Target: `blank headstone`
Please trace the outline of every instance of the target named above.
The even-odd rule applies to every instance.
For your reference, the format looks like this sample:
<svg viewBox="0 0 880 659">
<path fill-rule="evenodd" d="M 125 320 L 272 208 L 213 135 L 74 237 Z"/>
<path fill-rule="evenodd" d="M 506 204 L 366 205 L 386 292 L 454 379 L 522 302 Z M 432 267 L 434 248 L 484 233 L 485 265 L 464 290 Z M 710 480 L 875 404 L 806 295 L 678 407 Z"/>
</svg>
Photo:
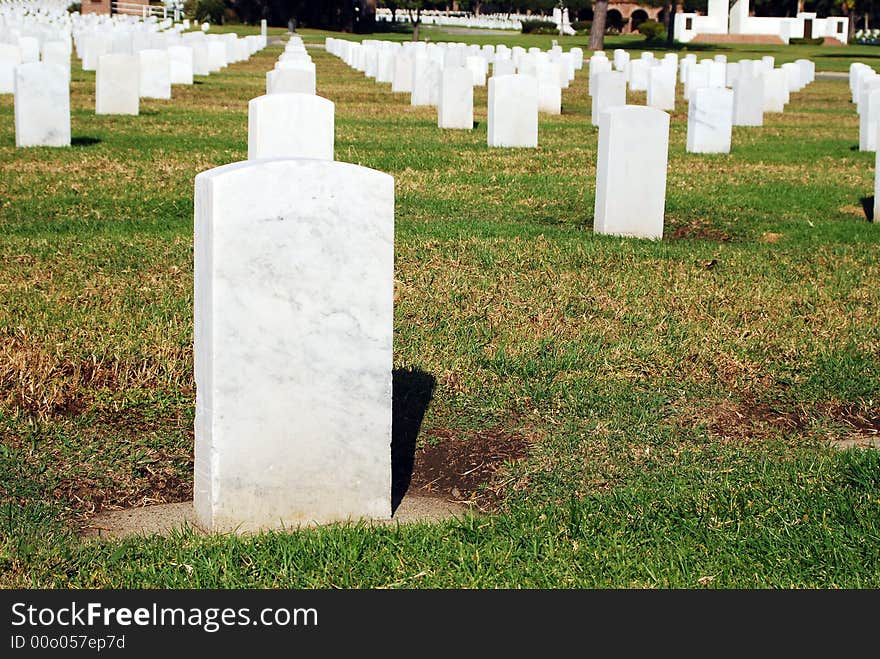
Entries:
<svg viewBox="0 0 880 659">
<path fill-rule="evenodd" d="M 21 53 L 21 60 L 22 64 L 39 62 L 40 58 L 40 43 L 37 38 L 28 36 L 23 36 L 18 38 L 18 43 Z"/>
<path fill-rule="evenodd" d="M 167 50 L 152 49 L 140 50 L 138 54 L 140 65 L 140 98 L 161 99 L 171 99 L 170 63 Z"/>
<path fill-rule="evenodd" d="M 440 93 L 438 107 L 438 124 L 439 128 L 460 129 L 473 129 L 473 73 L 471 69 L 463 67 L 443 68 L 441 76 Z"/>
<path fill-rule="evenodd" d="M 394 256 L 394 182 L 391 176 L 358 166 L 332 161 L 293 159 L 236 163 L 200 173 L 195 180 L 194 341 L 196 396 L 194 505 L 199 524 L 211 531 L 248 531 L 365 518 L 391 517 L 391 443 Z"/>
<path fill-rule="evenodd" d="M 547 114 L 556 115 L 561 114 L 562 89 L 559 83 L 559 73 L 560 67 L 558 62 L 538 62 L 537 67 L 538 95 L 538 103 L 539 111 Z"/>
<path fill-rule="evenodd" d="M 215 40 L 207 41 L 208 53 L 209 69 L 211 73 L 218 72 L 227 66 L 226 51 L 225 44 L 221 41 Z"/>
<path fill-rule="evenodd" d="M 392 79 L 392 92 L 412 92 L 412 59 L 409 55 L 398 54 L 395 58 L 393 78 Z"/>
<path fill-rule="evenodd" d="M 876 151 L 878 146 L 878 122 L 880 122 L 880 85 L 872 89 L 864 96 L 862 110 L 859 116 L 859 151 Z"/>
<path fill-rule="evenodd" d="M 775 113 L 783 113 L 787 95 L 787 80 L 785 72 L 781 69 L 773 69 L 763 73 L 764 89 L 764 112 Z"/>
<path fill-rule="evenodd" d="M 663 233 L 670 115 L 657 109 L 631 105 L 610 108 L 601 114 L 598 147 L 594 225 L 595 233 L 661 239 Z"/>
<path fill-rule="evenodd" d="M 488 131 L 487 142 L 489 147 L 538 147 L 538 83 L 534 77 L 518 74 L 506 76 L 494 76 L 489 79 L 488 94 Z"/>
<path fill-rule="evenodd" d="M 493 63 L 492 76 L 512 75 L 516 73 L 516 66 L 512 60 L 497 60 Z"/>
<path fill-rule="evenodd" d="M 193 43 L 191 46 L 193 54 L 193 75 L 206 76 L 210 74 L 210 65 L 209 50 L 207 44 L 201 43 Z"/>
<path fill-rule="evenodd" d="M 71 140 L 69 86 L 69 75 L 62 67 L 50 64 L 36 62 L 18 65 L 15 70 L 14 102 L 15 143 L 17 147 L 47 146 L 51 147 L 70 146 Z"/>
<path fill-rule="evenodd" d="M 466 67 L 471 71 L 473 78 L 473 85 L 482 87 L 486 85 L 486 61 L 480 56 L 468 56 L 465 61 Z"/>
<path fill-rule="evenodd" d="M 733 126 L 762 126 L 764 110 L 764 83 L 762 75 L 738 75 L 734 87 Z"/>
<path fill-rule="evenodd" d="M 42 62 L 61 67 L 66 73 L 70 78 L 71 65 L 70 52 L 66 43 L 62 41 L 48 41 L 43 44 L 42 51 Z"/>
<path fill-rule="evenodd" d="M 98 61 L 96 77 L 96 114 L 116 114 L 137 115 L 139 111 L 139 91 L 140 63 L 138 55 L 111 54 L 101 56 Z"/>
<path fill-rule="evenodd" d="M 592 125 L 599 126 L 601 113 L 607 108 L 626 105 L 626 83 L 625 74 L 621 72 L 608 72 L 597 75 L 595 84 L 596 88 L 592 97 L 592 112 L 591 117 Z"/>
<path fill-rule="evenodd" d="M 675 108 L 675 104 L 677 73 L 677 68 L 673 65 L 665 65 L 655 66 L 650 68 L 647 95 L 647 106 L 666 111 L 673 111 Z"/>
<path fill-rule="evenodd" d="M 192 48 L 183 46 L 171 46 L 167 50 L 169 61 L 169 75 L 171 84 L 177 84 L 192 85 L 194 72 L 194 54 Z"/>
<path fill-rule="evenodd" d="M 648 72 L 652 64 L 645 59 L 639 59 L 637 60 L 632 60 L 628 63 L 627 70 L 627 76 L 629 87 L 632 91 L 647 91 L 648 85 Z"/>
<path fill-rule="evenodd" d="M 313 94 L 295 93 L 281 93 L 261 96 L 249 101 L 248 112 L 248 159 L 269 158 L 310 158 L 334 160 L 334 104 L 329 100 Z"/>
<path fill-rule="evenodd" d="M 693 153 L 729 153 L 731 144 L 733 109 L 733 91 L 725 88 L 704 87 L 695 90 L 689 106 L 686 151 Z"/>
<path fill-rule="evenodd" d="M 440 66 L 434 61 L 425 58 L 417 57 L 413 67 L 413 86 L 411 94 L 411 106 L 435 106 L 439 103 Z"/>
<path fill-rule="evenodd" d="M 0 43 L 0 93 L 14 93 L 14 70 L 21 62 L 20 50 L 18 46 Z"/>
<path fill-rule="evenodd" d="M 299 93 L 316 94 L 316 77 L 314 69 L 292 69 L 282 68 L 267 72 L 266 77 L 266 90 L 267 94 L 283 93 Z"/>
</svg>

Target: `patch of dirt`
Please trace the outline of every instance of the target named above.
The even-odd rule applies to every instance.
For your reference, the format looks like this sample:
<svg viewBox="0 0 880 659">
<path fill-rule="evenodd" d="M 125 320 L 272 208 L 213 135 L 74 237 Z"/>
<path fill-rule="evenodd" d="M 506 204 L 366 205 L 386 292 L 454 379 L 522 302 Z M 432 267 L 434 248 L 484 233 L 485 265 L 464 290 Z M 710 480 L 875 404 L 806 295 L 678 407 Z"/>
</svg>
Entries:
<svg viewBox="0 0 880 659">
<path fill-rule="evenodd" d="M 495 475 L 505 463 L 519 461 L 528 455 L 530 443 L 526 436 L 500 427 L 496 427 L 483 431 L 455 431 L 442 428 L 434 428 L 424 432 L 424 438 L 442 440 L 416 449 L 413 472 L 409 490 L 459 500 L 470 500 L 483 509 L 494 507 L 503 496 L 503 484 L 496 481 Z"/>
<path fill-rule="evenodd" d="M 772 232 L 767 232 L 761 235 L 761 242 L 772 244 L 776 243 L 783 238 L 783 234 Z"/>
<path fill-rule="evenodd" d="M 669 237 L 674 240 L 696 239 L 701 240 L 707 240 L 719 242 L 730 242 L 731 236 L 723 230 L 716 227 L 706 220 L 695 220 L 689 224 L 679 226 L 674 229 Z"/>
<path fill-rule="evenodd" d="M 865 409 L 857 405 L 837 402 L 828 402 L 811 406 L 786 409 L 783 404 L 773 405 L 765 402 L 725 400 L 701 412 L 701 418 L 708 421 L 709 435 L 725 440 L 747 440 L 764 439 L 774 434 L 787 433 L 805 433 L 813 423 L 832 422 L 844 426 L 847 430 L 838 440 L 843 443 L 864 443 L 864 439 L 880 438 L 880 409 Z"/>
</svg>

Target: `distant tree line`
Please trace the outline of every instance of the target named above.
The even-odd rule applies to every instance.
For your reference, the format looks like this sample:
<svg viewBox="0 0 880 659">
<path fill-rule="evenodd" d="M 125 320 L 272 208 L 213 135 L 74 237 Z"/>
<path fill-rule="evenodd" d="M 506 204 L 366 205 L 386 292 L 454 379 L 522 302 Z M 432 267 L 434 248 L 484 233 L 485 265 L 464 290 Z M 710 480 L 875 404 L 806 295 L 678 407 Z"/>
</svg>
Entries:
<svg viewBox="0 0 880 659">
<path fill-rule="evenodd" d="M 237 21 L 253 24 L 265 18 L 271 25 L 286 26 L 292 18 L 298 26 L 355 32 L 371 32 L 375 26 L 375 10 L 377 6 L 388 8 L 396 17 L 406 13 L 411 22 L 416 22 L 422 10 L 442 10 L 481 14 L 535 13 L 549 15 L 561 0 L 208 0 L 187 0 L 187 14 L 212 22 Z M 793 16 L 799 11 L 814 11 L 821 15 L 844 15 L 850 17 L 851 31 L 863 27 L 880 27 L 880 3 L 873 0 L 752 0 L 752 8 L 757 16 Z M 608 8 L 608 0 L 562 0 L 572 20 L 593 20 L 595 12 L 604 13 Z M 678 12 L 707 12 L 707 0 L 641 0 L 641 4 L 652 6 L 664 6 L 667 18 Z"/>
</svg>

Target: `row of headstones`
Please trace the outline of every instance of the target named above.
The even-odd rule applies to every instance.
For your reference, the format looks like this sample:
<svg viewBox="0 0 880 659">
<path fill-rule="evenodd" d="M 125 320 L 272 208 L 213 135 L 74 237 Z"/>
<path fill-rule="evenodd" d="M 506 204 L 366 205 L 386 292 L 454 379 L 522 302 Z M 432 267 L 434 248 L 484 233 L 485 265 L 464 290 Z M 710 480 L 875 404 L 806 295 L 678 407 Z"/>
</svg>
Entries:
<svg viewBox="0 0 880 659">
<path fill-rule="evenodd" d="M 860 62 L 852 63 L 849 70 L 849 82 L 851 93 L 851 100 L 855 104 L 859 118 L 859 150 L 864 151 L 878 151 L 878 123 L 880 123 L 880 76 L 869 66 Z"/>
<path fill-rule="evenodd" d="M 460 69 L 470 71 L 472 88 L 486 86 L 491 65 L 493 77 L 518 73 L 533 76 L 538 82 L 539 111 L 549 114 L 560 114 L 562 93 L 574 79 L 575 73 L 583 67 L 583 50 L 577 47 L 565 52 L 556 44 L 547 52 L 534 47 L 527 50 L 521 47 L 509 48 L 503 44 L 482 46 L 459 43 L 434 43 L 412 42 L 403 44 L 392 42 L 366 40 L 360 43 L 329 38 L 325 43 L 325 48 L 354 68 L 380 83 L 390 83 L 392 93 L 409 93 L 411 106 L 438 106 L 438 126 L 445 128 L 470 128 L 473 124 L 467 124 L 467 100 L 462 92 L 467 76 Z M 447 96 L 446 111 L 440 112 L 444 76 L 450 92 Z M 455 74 L 446 74 L 447 69 L 456 69 Z"/>
<path fill-rule="evenodd" d="M 175 45 L 166 50 L 141 50 L 136 55 L 122 54 L 106 54 L 99 57 L 96 76 L 95 114 L 114 114 L 139 115 L 140 98 L 171 99 L 171 83 L 193 84 L 192 49 Z M 16 65 L 13 70 L 14 111 L 16 146 L 22 147 L 41 146 L 70 146 L 70 71 L 68 58 L 66 67 L 47 61 Z M 258 51 L 259 42 L 251 40 L 251 45 Z"/>
<path fill-rule="evenodd" d="M 492 74 L 488 81 L 488 129 L 487 142 L 489 146 L 536 147 L 538 139 L 538 113 L 561 114 L 562 88 L 567 87 L 583 64 L 583 52 L 579 48 L 564 54 L 557 45 L 547 53 L 536 48 L 529 51 L 519 47 L 508 49 L 504 46 L 467 46 L 463 44 L 433 44 L 415 43 L 403 45 L 386 42 L 365 42 L 361 44 L 330 38 L 325 43 L 326 49 L 378 82 L 391 83 L 391 92 L 409 93 L 411 106 L 437 106 L 437 121 L 440 128 L 473 129 L 473 88 L 487 84 L 488 70 L 491 62 Z"/>
<path fill-rule="evenodd" d="M 668 54 L 661 60 L 655 59 L 652 53 L 644 52 L 639 60 L 632 60 L 626 51 L 616 50 L 612 63 L 602 51 L 595 52 L 589 60 L 590 79 L 589 92 L 592 98 L 592 124 L 598 126 L 601 114 L 605 109 L 626 104 L 627 86 L 634 91 L 647 91 L 647 106 L 663 110 L 674 110 L 678 80 L 684 85 L 684 97 L 689 102 L 688 117 L 687 151 L 695 153 L 729 153 L 731 146 L 732 126 L 762 126 L 764 112 L 782 112 L 792 93 L 801 90 L 815 78 L 815 64 L 808 60 L 799 60 L 777 69 L 772 56 L 759 61 L 745 60 L 729 64 L 723 55 L 698 62 L 693 53 L 679 61 L 677 54 Z"/>
<path fill-rule="evenodd" d="M 283 52 L 279 57 L 272 70 L 266 73 L 266 94 L 289 93 L 316 94 L 316 67 L 299 36 L 294 35 L 288 41 Z"/>
</svg>

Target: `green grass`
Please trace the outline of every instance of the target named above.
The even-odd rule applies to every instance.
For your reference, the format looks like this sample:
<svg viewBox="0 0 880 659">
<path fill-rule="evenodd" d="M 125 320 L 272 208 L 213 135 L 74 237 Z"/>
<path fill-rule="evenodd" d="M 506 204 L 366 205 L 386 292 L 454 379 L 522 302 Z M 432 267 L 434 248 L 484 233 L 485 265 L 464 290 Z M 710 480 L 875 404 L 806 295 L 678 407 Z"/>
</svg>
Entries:
<svg viewBox="0 0 880 659">
<path fill-rule="evenodd" d="M 73 68 L 71 149 L 14 149 L 12 97 L 0 96 L 0 561 L 0 587 L 879 587 L 880 583 L 880 460 L 876 451 L 838 451 L 834 444 L 870 437 L 880 418 L 880 232 L 863 214 L 861 200 L 873 192 L 874 157 L 857 151 L 858 124 L 845 81 L 816 81 L 760 129 L 736 129 L 729 157 L 685 154 L 686 106 L 681 97 L 672 121 L 665 240 L 645 242 L 592 235 L 597 130 L 590 126 L 585 70 L 563 95 L 564 115 L 541 118 L 538 150 L 486 148 L 486 88 L 476 89 L 475 131 L 439 131 L 434 110 L 416 107 L 317 48 L 318 93 L 336 102 L 336 158 L 389 172 L 396 179 L 395 368 L 417 368 L 437 378 L 421 439 L 480 442 L 481 433 L 497 428 L 530 441 L 528 458 L 501 468 L 489 485 L 505 495 L 488 516 L 400 528 L 341 527 L 243 538 L 186 534 L 143 540 L 81 542 L 75 530 L 97 510 L 183 500 L 191 493 L 194 386 L 192 374 L 192 198 L 195 173 L 246 157 L 247 101 L 260 94 L 280 46 L 187 88 L 175 87 L 173 101 L 143 101 L 139 118 L 94 115 L 94 75 Z M 819 70 L 845 69 L 851 60 L 871 61 L 873 48 L 796 47 L 774 49 L 779 62 L 816 54 Z M 548 46 L 552 37 L 448 35 L 453 40 Z M 732 48 L 731 58 L 759 56 L 745 48 Z M 308 43 L 327 34 L 303 30 Z M 607 45 L 639 45 L 623 37 Z M 586 40 L 561 39 L 566 48 Z"/>
</svg>

